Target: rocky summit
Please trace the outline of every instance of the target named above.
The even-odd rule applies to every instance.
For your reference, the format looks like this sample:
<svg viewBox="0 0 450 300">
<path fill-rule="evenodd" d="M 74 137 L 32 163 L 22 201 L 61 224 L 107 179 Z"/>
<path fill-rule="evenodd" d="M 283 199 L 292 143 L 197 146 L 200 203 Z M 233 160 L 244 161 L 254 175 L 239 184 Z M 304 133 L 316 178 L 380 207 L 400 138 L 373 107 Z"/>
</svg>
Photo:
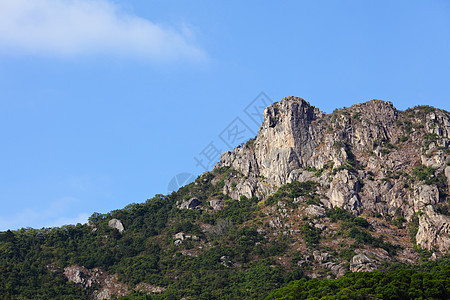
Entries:
<svg viewBox="0 0 450 300">
<path fill-rule="evenodd" d="M 263 122 L 256 137 L 242 145 L 222 154 L 214 169 L 201 175 L 193 182 L 168 195 L 157 195 L 142 203 L 134 203 L 105 214 L 93 213 L 87 224 L 69 225 L 53 228 L 9 230 L 0 234 L 0 298 L 5 299 L 236 299 L 321 299 L 328 296 L 340 299 L 446 299 L 450 297 L 449 267 L 450 227 L 449 187 L 450 183 L 450 113 L 430 106 L 419 106 L 402 111 L 397 110 L 390 101 L 372 100 L 326 114 L 299 97 L 287 97 L 265 109 Z"/>
<path fill-rule="evenodd" d="M 242 194 L 249 198 L 256 196 L 264 198 L 275 192 L 280 186 L 296 181 L 316 181 L 322 189 L 320 204 L 328 208 L 344 208 L 356 216 L 363 215 L 369 217 L 381 216 L 390 219 L 400 219 L 406 222 L 418 219 L 418 226 L 415 238 L 417 244 L 426 249 L 447 253 L 450 246 L 450 219 L 447 212 L 450 176 L 450 114 L 445 111 L 426 106 L 417 107 L 403 112 L 396 109 L 391 102 L 373 100 L 337 110 L 327 115 L 300 97 L 288 97 L 264 109 L 264 121 L 256 138 L 222 155 L 217 167 L 230 167 L 240 172 L 242 176 L 225 181 L 223 192 L 238 200 Z"/>
</svg>

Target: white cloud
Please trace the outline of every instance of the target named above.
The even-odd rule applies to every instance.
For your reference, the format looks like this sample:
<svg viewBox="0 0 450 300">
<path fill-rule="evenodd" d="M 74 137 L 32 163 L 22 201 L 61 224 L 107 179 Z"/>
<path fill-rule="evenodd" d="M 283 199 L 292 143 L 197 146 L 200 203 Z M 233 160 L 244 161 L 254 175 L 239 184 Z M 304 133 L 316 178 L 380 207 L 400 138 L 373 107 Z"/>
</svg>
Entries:
<svg viewBox="0 0 450 300">
<path fill-rule="evenodd" d="M 81 202 L 78 199 L 70 197 L 66 197 L 52 203 L 47 207 L 41 210 L 27 208 L 17 214 L 6 217 L 0 217 L 0 232 L 9 229 L 18 229 L 24 227 L 31 227 L 39 229 L 43 227 L 51 227 L 60 226 L 68 224 L 86 223 L 90 215 L 86 213 L 79 213 L 76 217 L 68 216 L 73 208 Z"/>
<path fill-rule="evenodd" d="M 73 56 L 98 54 L 141 58 L 156 61 L 170 61 L 182 59 L 201 60 L 205 58 L 205 52 L 194 44 L 191 30 L 184 25 L 177 31 L 172 28 L 156 24 L 146 19 L 125 12 L 113 3 L 106 0 L 0 0 L 0 51 L 19 53 L 69 57 Z"/>
</svg>

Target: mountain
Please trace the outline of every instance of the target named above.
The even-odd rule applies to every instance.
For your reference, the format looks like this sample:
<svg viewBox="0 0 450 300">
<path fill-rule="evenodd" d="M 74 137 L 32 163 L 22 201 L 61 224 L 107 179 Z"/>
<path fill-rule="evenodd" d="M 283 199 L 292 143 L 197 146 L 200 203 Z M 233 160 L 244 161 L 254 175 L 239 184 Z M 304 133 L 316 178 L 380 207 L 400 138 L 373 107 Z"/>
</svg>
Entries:
<svg viewBox="0 0 450 300">
<path fill-rule="evenodd" d="M 423 105 L 399 112 L 390 102 L 375 100 L 336 110 L 331 114 L 325 114 L 299 97 L 288 97 L 264 109 L 264 121 L 257 136 L 245 144 L 223 154 L 213 170 L 203 174 L 190 184 L 169 195 L 157 195 L 143 203 L 135 203 L 106 214 L 93 213 L 87 224 L 68 225 L 59 228 L 25 229 L 0 233 L 0 297 L 6 299 L 65 298 L 181 299 L 193 299 L 290 298 L 307 299 L 306 290 L 312 298 L 340 292 L 341 298 L 361 298 L 362 281 L 373 285 L 363 287 L 375 298 L 405 299 L 419 297 L 448 298 L 450 292 L 449 277 L 450 215 L 448 202 L 450 174 L 450 112 Z"/>
<path fill-rule="evenodd" d="M 450 125 L 450 116 L 448 112 L 425 106 L 398 112 L 390 102 L 374 100 L 336 111 L 330 115 L 326 115 L 301 98 L 287 97 L 264 110 L 264 122 L 257 137 L 245 146 L 223 154 L 218 165 L 232 167 L 248 178 L 239 181 L 234 190 L 230 188 L 233 181 L 227 182 L 223 192 L 238 200 L 240 195 L 266 197 L 283 185 L 293 181 L 313 181 L 319 183 L 323 190 L 322 204 L 327 208 L 341 207 L 356 215 L 381 216 L 389 218 L 401 218 L 410 222 L 416 215 L 420 221 L 416 238 L 417 243 L 428 250 L 435 249 L 446 252 L 450 246 L 450 219 L 442 211 L 447 209 L 448 183 L 450 179 L 449 149 Z"/>
</svg>

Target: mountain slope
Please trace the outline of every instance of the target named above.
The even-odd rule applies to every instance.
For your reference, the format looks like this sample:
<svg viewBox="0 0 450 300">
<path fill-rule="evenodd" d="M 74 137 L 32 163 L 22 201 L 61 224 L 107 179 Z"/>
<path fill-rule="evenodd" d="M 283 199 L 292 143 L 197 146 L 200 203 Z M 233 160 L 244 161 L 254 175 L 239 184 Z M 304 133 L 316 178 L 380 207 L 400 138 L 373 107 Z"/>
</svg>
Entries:
<svg viewBox="0 0 450 300">
<path fill-rule="evenodd" d="M 219 299 L 264 298 L 273 290 L 300 278 L 340 278 L 348 271 L 393 270 L 406 267 L 430 272 L 432 266 L 448 265 L 449 233 L 448 180 L 450 176 L 449 153 L 450 113 L 426 106 L 398 112 L 389 102 L 374 100 L 336 111 L 327 115 L 300 98 L 288 97 L 264 110 L 264 120 L 257 137 L 223 155 L 214 169 L 200 176 L 192 183 L 169 195 L 157 195 L 152 199 L 104 214 L 93 213 L 88 224 L 67 225 L 60 228 L 24 229 L 0 233 L 0 298 L 94 298 L 98 299 L 120 297 L 167 299 L 186 297 L 194 299 Z"/>
</svg>

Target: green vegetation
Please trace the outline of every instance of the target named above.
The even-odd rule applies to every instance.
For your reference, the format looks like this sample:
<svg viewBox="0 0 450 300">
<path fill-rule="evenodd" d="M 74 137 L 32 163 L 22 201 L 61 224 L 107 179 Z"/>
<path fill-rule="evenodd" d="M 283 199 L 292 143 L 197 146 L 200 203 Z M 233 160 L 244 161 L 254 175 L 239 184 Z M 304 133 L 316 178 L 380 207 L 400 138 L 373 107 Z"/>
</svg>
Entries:
<svg viewBox="0 0 450 300">
<path fill-rule="evenodd" d="M 400 229 L 403 228 L 403 223 L 405 222 L 405 218 L 403 216 L 399 216 L 392 220 L 392 224 L 396 226 L 396 227 Z"/>
<path fill-rule="evenodd" d="M 411 121 L 407 120 L 405 120 L 404 125 L 404 129 L 407 133 L 411 133 L 412 131 L 413 125 Z"/>
<path fill-rule="evenodd" d="M 413 116 L 416 114 L 427 114 L 436 111 L 436 108 L 426 105 L 421 105 L 410 108 L 409 108 L 404 112 Z"/>
<path fill-rule="evenodd" d="M 361 112 L 356 112 L 352 115 L 352 119 L 356 120 L 357 121 L 361 121 Z"/>
<path fill-rule="evenodd" d="M 245 144 L 246 147 L 248 148 L 252 148 L 254 147 L 254 143 L 256 139 L 256 137 L 254 138 L 250 138 Z"/>
<path fill-rule="evenodd" d="M 417 215 L 418 214 L 415 214 L 410 221 L 407 226 L 410 237 L 410 241 L 414 244 L 416 244 L 416 236 L 418 231 L 419 225 L 419 219 Z"/>
<path fill-rule="evenodd" d="M 351 227 L 357 226 L 365 228 L 371 228 L 370 224 L 365 218 L 361 217 L 357 217 L 352 214 L 346 210 L 345 210 L 341 208 L 336 208 L 334 209 L 330 209 L 326 210 L 326 215 L 330 218 L 332 222 L 337 222 L 338 220 L 343 221 L 343 225 L 342 225 L 344 229 L 353 228 Z"/>
<path fill-rule="evenodd" d="M 388 149 L 383 148 L 382 150 L 381 148 L 381 153 L 386 155 L 387 154 L 391 153 L 390 152 L 390 150 Z"/>
<path fill-rule="evenodd" d="M 423 152 L 425 153 L 429 148 L 429 147 L 431 144 L 439 139 L 439 136 L 437 134 L 433 133 L 427 133 L 423 135 L 424 142 L 423 145 Z"/>
<path fill-rule="evenodd" d="M 400 142 L 405 142 L 409 139 L 408 138 L 407 136 L 403 136 L 400 138 Z"/>
<path fill-rule="evenodd" d="M 352 227 L 349 232 L 348 236 L 356 240 L 356 245 L 360 246 L 365 245 L 371 245 L 376 248 L 381 248 L 387 251 L 391 255 L 395 255 L 401 247 L 397 245 L 394 245 L 389 242 L 385 242 L 383 236 L 375 237 L 366 231 L 360 229 L 356 227 Z"/>
<path fill-rule="evenodd" d="M 432 112 L 434 112 L 437 110 L 434 107 L 425 105 L 420 105 L 422 106 L 416 106 L 412 108 L 409 108 L 402 113 L 409 118 L 418 118 L 422 120 L 425 120 L 426 115 Z M 410 123 L 410 121 L 405 121 L 405 123 L 408 122 Z"/>
<path fill-rule="evenodd" d="M 216 256 L 228 255 L 244 263 L 254 252 L 248 245 L 256 241 L 255 229 L 239 228 L 235 224 L 243 224 L 256 210 L 257 200 L 244 198 L 239 201 L 227 201 L 224 209 L 214 215 L 195 210 L 180 210 L 175 207 L 176 202 L 194 196 L 204 201 L 210 195 L 219 195 L 215 187 L 210 182 L 212 176 L 206 175 L 201 177 L 191 184 L 168 196 L 158 195 L 142 204 L 130 204 L 123 209 L 104 214 L 95 213 L 88 219 L 96 229 L 87 225 L 70 225 L 59 228 L 27 229 L 16 231 L 8 231 L 0 235 L 0 298 L 39 298 L 48 299 L 63 295 L 69 298 L 85 298 L 85 291 L 78 286 L 67 282 L 62 274 L 63 268 L 75 264 L 83 265 L 88 268 L 101 267 L 111 273 L 117 273 L 121 281 L 132 285 L 142 282 L 166 286 L 173 280 L 173 273 L 164 271 L 176 269 L 176 273 L 183 274 L 188 270 L 192 271 L 192 275 L 183 275 L 183 279 L 175 287 L 185 294 L 193 294 L 197 292 L 185 290 L 184 285 L 194 281 L 204 269 L 210 272 L 224 268 Z M 200 219 L 221 227 L 228 240 L 240 236 L 240 246 L 233 250 L 219 246 L 219 253 L 212 255 L 217 249 L 207 251 L 197 258 L 174 255 L 181 249 L 194 249 L 199 242 L 188 241 L 178 248 L 173 245 L 172 234 L 181 231 L 207 239 L 197 224 Z M 127 230 L 122 234 L 106 225 L 111 218 L 120 219 Z M 226 168 L 216 171 L 223 176 L 229 175 L 233 170 Z M 226 231 L 221 220 L 228 220 L 228 231 Z M 241 271 L 252 270 L 252 265 Z M 217 234 L 214 239 L 222 239 Z M 51 273 L 48 266 L 55 270 Z M 254 251 L 263 251 L 263 247 Z"/>
<path fill-rule="evenodd" d="M 295 202 L 294 204 L 294 199 L 299 197 L 303 197 L 307 200 L 312 200 L 317 197 L 316 190 L 318 183 L 312 181 L 308 181 L 304 182 L 293 181 L 293 182 L 285 185 L 279 188 L 277 192 L 267 198 L 265 202 L 266 205 L 271 205 L 275 204 L 279 201 L 283 201 L 292 207 L 296 207 Z"/>
<path fill-rule="evenodd" d="M 86 290 L 66 280 L 63 274 L 64 268 L 76 264 L 90 269 L 98 267 L 111 274 L 117 274 L 120 281 L 133 287 L 140 283 L 144 283 L 167 288 L 164 293 L 150 296 L 136 291 L 122 299 L 179 299 L 183 297 L 195 299 L 262 299 L 275 289 L 285 286 L 294 280 L 300 280 L 309 289 L 311 285 L 319 286 L 321 281 L 302 279 L 305 271 L 314 266 L 309 261 L 302 270 L 297 265 L 301 254 L 289 253 L 295 239 L 279 232 L 277 236 L 262 233 L 260 228 L 268 229 L 266 216 L 271 215 L 272 206 L 280 202 L 291 208 L 304 204 L 320 204 L 318 183 L 312 181 L 302 182 L 295 181 L 280 188 L 263 202 L 258 198 L 241 197 L 239 201 L 232 200 L 221 192 L 226 182 L 231 185 L 242 174 L 228 167 L 222 167 L 201 176 L 192 183 L 169 195 L 157 195 L 143 203 L 134 203 L 106 214 L 94 213 L 89 219 L 89 224 L 68 225 L 59 228 L 25 229 L 0 233 L 0 299 L 84 299 L 92 296 L 93 288 Z M 304 241 L 309 248 L 324 249 L 334 257 L 349 261 L 355 254 L 355 249 L 367 247 L 383 248 L 392 255 L 400 248 L 372 235 L 372 227 L 366 218 L 356 216 L 343 209 L 325 209 L 330 222 L 339 223 L 341 227 L 339 235 L 352 243 L 332 249 L 322 244 L 322 229 L 316 228 L 306 216 L 299 224 L 300 244 Z M 193 197 L 198 198 L 205 209 L 178 209 L 176 204 Z M 122 233 L 108 226 L 108 221 L 114 218 L 119 219 L 126 229 Z M 207 203 L 211 199 L 222 200 L 224 208 L 214 212 Z M 187 238 L 176 246 L 174 236 L 178 231 L 197 238 Z M 419 167 L 415 176 L 424 180 L 433 172 Z M 430 253 L 422 249 L 416 248 L 425 263 Z M 409 225 L 412 233 L 417 226 L 417 215 Z M 355 275 L 350 274 L 346 283 L 350 289 L 356 282 L 348 283 Z M 290 264 L 279 262 L 284 256 Z M 394 222 L 404 223 L 399 219 Z"/>
<path fill-rule="evenodd" d="M 351 247 L 360 247 L 364 245 L 370 245 L 376 248 L 381 248 L 387 251 L 390 255 L 395 255 L 400 248 L 400 246 L 385 242 L 383 236 L 375 237 L 370 234 L 367 230 L 371 231 L 372 227 L 370 224 L 365 218 L 361 217 L 357 217 L 345 210 L 340 208 L 335 209 L 326 211 L 327 216 L 331 219 L 332 222 L 342 221 L 341 228 L 343 231 L 347 231 L 347 236 L 355 239 L 355 244 Z"/>
<path fill-rule="evenodd" d="M 441 203 L 436 206 L 436 212 L 437 212 L 444 215 L 449 216 L 450 216 L 450 210 L 449 203 L 447 200 L 445 203 Z"/>
<path fill-rule="evenodd" d="M 225 180 L 233 178 L 237 171 L 225 167 L 200 177 L 194 182 L 167 196 L 158 195 L 144 203 L 135 203 L 106 214 L 94 213 L 89 219 L 91 225 L 70 225 L 59 228 L 25 229 L 0 233 L 0 298 L 53 299 L 60 297 L 67 299 L 86 299 L 94 289 L 86 290 L 66 280 L 63 274 L 64 268 L 75 264 L 85 266 L 88 270 L 98 266 L 110 274 L 118 274 L 119 280 L 132 286 L 142 282 L 167 288 L 163 294 L 151 296 L 157 299 L 179 299 L 184 296 L 199 299 L 223 299 L 231 295 L 235 298 L 263 298 L 271 291 L 289 282 L 303 277 L 301 270 L 289 270 L 277 262 L 273 257 L 285 254 L 290 242 L 284 235 L 272 240 L 264 238 L 249 221 L 256 219 L 259 214 L 258 198 L 247 199 L 244 195 L 239 201 L 231 200 L 220 192 Z M 275 199 L 292 199 L 303 196 L 308 200 L 314 200 L 317 184 L 312 182 L 294 182 L 282 188 L 274 195 Z M 225 207 L 218 211 L 177 209 L 176 203 L 195 196 L 205 205 L 208 199 L 222 199 Z M 174 244 L 173 234 L 183 232 L 187 235 L 196 235 L 199 239 L 185 239 L 179 247 Z M 122 233 L 108 226 L 108 221 L 113 218 L 120 219 L 126 230 Z M 150 297 L 135 291 L 129 298 L 145 299 Z M 215 174 L 218 180 L 216 184 L 211 184 Z M 206 230 L 201 228 L 200 223 L 209 226 Z M 225 263 L 221 257 L 228 257 Z"/>
<path fill-rule="evenodd" d="M 312 172 L 316 172 L 313 174 L 317 177 L 321 177 L 323 172 L 328 169 L 332 169 L 334 164 L 334 162 L 330 161 L 329 162 L 325 164 L 322 168 L 317 170 L 315 167 L 310 167 L 308 166 L 304 168 L 307 171 Z"/>
<path fill-rule="evenodd" d="M 266 299 L 450 299 L 450 266 L 434 267 L 430 272 L 421 272 L 414 270 L 402 269 L 389 273 L 385 273 L 378 271 L 354 273 L 348 273 L 343 277 L 339 279 L 309 280 L 303 279 L 289 283 L 286 287 L 273 291 Z"/>
<path fill-rule="evenodd" d="M 310 225 L 311 224 L 306 224 L 302 226 L 301 232 L 308 247 L 313 248 L 319 243 L 321 230 L 320 229 Z"/>
<path fill-rule="evenodd" d="M 334 162 L 333 161 L 329 161 L 328 163 L 324 165 L 321 169 L 317 170 L 314 175 L 317 177 L 321 177 L 323 172 L 328 169 L 332 169 L 334 165 Z"/>
</svg>

